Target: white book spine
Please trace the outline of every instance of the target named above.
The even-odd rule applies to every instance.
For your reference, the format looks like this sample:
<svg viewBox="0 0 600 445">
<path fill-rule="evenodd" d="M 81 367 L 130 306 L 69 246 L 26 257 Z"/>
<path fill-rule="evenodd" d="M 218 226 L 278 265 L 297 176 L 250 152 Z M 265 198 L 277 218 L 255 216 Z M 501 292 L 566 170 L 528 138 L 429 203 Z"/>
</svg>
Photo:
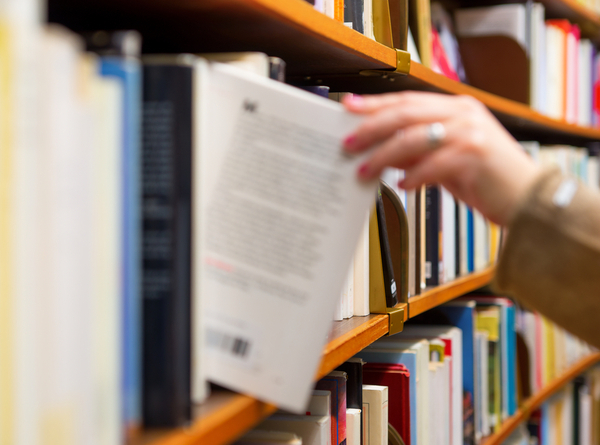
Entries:
<svg viewBox="0 0 600 445">
<path fill-rule="evenodd" d="M 346 445 L 361 445 L 361 418 L 362 410 L 354 408 L 348 408 L 346 411 Z"/>
<path fill-rule="evenodd" d="M 354 260 L 354 316 L 364 316 L 369 315 L 370 311 L 369 304 L 369 223 L 369 216 L 367 213 L 365 224 L 357 248 Z"/>
</svg>

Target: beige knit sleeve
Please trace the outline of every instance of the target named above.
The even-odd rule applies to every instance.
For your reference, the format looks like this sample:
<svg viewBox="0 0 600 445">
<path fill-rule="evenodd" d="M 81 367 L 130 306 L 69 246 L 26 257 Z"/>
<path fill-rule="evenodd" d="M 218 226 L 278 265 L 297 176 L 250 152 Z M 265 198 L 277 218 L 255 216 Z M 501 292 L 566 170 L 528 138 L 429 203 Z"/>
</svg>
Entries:
<svg viewBox="0 0 600 445">
<path fill-rule="evenodd" d="M 509 228 L 506 242 L 497 268 L 495 287 L 502 292 L 513 296 L 530 308 L 535 309 L 555 322 L 593 345 L 600 347 L 600 194 L 561 174 L 556 170 L 548 170 L 540 176 L 521 205 Z"/>
</svg>

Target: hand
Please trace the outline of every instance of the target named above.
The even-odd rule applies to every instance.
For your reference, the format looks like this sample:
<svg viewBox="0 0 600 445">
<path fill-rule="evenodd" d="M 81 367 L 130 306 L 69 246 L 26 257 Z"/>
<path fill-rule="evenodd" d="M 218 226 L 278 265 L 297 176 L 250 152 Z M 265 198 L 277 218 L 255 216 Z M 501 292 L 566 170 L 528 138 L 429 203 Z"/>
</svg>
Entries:
<svg viewBox="0 0 600 445">
<path fill-rule="evenodd" d="M 468 96 L 453 96 L 413 91 L 369 96 L 345 96 L 343 103 L 350 112 L 365 115 L 365 119 L 355 132 L 344 140 L 344 149 L 349 152 L 359 152 L 378 145 L 369 158 L 358 170 L 358 176 L 364 180 L 378 177 L 386 166 L 392 166 L 405 170 L 405 178 L 399 185 L 409 190 L 431 183 L 440 183 L 457 198 L 477 209 L 486 217 L 497 224 L 506 225 L 511 221 L 519 205 L 539 172 L 539 168 L 522 149 L 518 143 L 501 125 L 483 104 Z M 445 135 L 436 143 L 428 138 L 428 127 L 435 122 L 442 123 Z"/>
</svg>

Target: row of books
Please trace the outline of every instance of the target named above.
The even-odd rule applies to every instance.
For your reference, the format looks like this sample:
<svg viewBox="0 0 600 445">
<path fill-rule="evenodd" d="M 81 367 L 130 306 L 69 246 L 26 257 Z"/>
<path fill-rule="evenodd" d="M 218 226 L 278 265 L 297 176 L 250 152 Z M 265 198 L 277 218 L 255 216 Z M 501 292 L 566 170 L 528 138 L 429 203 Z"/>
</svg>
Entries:
<svg viewBox="0 0 600 445">
<path fill-rule="evenodd" d="M 564 19 L 546 19 L 544 5 L 540 3 L 512 4 L 456 9 L 451 13 L 439 2 L 410 1 L 408 12 L 411 29 L 399 25 L 407 11 L 397 8 L 393 1 L 333 1 L 314 4 L 316 8 L 343 22 L 343 13 L 333 11 L 346 11 L 348 24 L 358 31 L 389 46 L 408 49 L 413 59 L 450 78 L 529 105 L 539 112 L 553 118 L 584 126 L 598 126 L 599 112 L 594 98 L 597 94 L 600 75 L 598 52 L 589 39 L 582 37 L 580 27 Z M 361 27 L 352 26 L 355 8 L 363 8 Z M 373 22 L 380 28 L 384 22 L 389 32 L 382 32 L 379 28 L 373 35 Z M 378 20 L 373 20 L 373 11 L 377 11 Z"/>
<path fill-rule="evenodd" d="M 588 148 L 563 145 L 542 145 L 538 142 L 534 141 L 522 141 L 521 144 L 527 153 L 528 152 L 535 162 L 546 168 L 556 168 L 560 169 L 562 173 L 578 179 L 589 187 L 598 190 L 600 187 L 600 159 L 598 156 L 598 152 L 595 146 Z"/>
<path fill-rule="evenodd" d="M 520 425 L 505 441 L 504 445 L 528 445 L 532 443 L 537 443 L 541 445 L 564 445 L 568 444 L 579 445 L 590 445 L 600 443 L 600 399 L 598 391 L 600 387 L 600 368 L 595 367 L 568 383 L 556 393 L 537 410 L 532 413 L 528 421 Z"/>
<path fill-rule="evenodd" d="M 318 382 L 306 415 L 296 416 L 283 412 L 278 413 L 256 428 L 291 432 L 300 437 L 305 444 L 386 444 L 397 433 L 404 444 L 444 444 L 453 445 L 474 444 L 498 430 L 506 419 L 515 413 L 524 400 L 539 391 L 576 361 L 592 353 L 589 346 L 537 314 L 524 310 L 506 298 L 488 295 L 469 295 L 439 307 L 412 320 L 402 333 L 380 339 L 360 352 L 357 356 Z M 586 410 L 575 413 L 565 407 L 561 414 L 572 422 Z M 589 419 L 584 431 L 591 437 L 591 426 Z M 546 433 L 546 443 L 572 443 L 547 441 L 555 435 Z M 542 413 L 554 403 L 553 398 L 542 409 Z M 573 394 L 572 387 L 565 392 Z"/>
<path fill-rule="evenodd" d="M 0 47 L 3 62 L 2 139 L 0 150 L 2 172 L 0 183 L 0 257 L 2 324 L 0 332 L 0 419 L 3 441 L 8 443 L 121 444 L 127 430 L 138 425 L 140 413 L 140 322 L 139 137 L 141 86 L 139 54 L 140 36 L 132 31 L 90 36 L 89 45 L 99 53 L 84 52 L 84 39 L 60 27 L 43 27 L 38 21 L 38 2 L 14 2 L 14 8 L 1 12 L 10 25 L 10 34 Z"/>
<path fill-rule="evenodd" d="M 355 253 L 334 319 L 340 320 L 354 316 L 368 315 L 370 295 L 376 291 L 370 280 L 378 279 L 377 274 L 384 276 L 386 293 L 398 293 L 398 301 L 406 303 L 408 298 L 419 294 L 429 287 L 447 283 L 459 277 L 483 270 L 496 263 L 500 250 L 502 229 L 456 199 L 441 186 L 429 185 L 420 190 L 407 192 L 398 188 L 397 184 L 404 173 L 396 168 L 387 168 L 382 177 L 382 188 L 387 189 L 378 203 L 377 218 L 372 217 L 367 221 Z M 404 257 L 408 259 L 408 276 L 403 278 L 400 265 Z M 400 223 L 401 218 L 397 214 L 397 207 L 402 207 L 407 223 Z M 406 295 L 392 290 L 402 286 L 406 288 Z M 407 243 L 401 240 L 401 231 L 406 231 Z M 375 258 L 380 265 L 372 264 Z"/>
</svg>

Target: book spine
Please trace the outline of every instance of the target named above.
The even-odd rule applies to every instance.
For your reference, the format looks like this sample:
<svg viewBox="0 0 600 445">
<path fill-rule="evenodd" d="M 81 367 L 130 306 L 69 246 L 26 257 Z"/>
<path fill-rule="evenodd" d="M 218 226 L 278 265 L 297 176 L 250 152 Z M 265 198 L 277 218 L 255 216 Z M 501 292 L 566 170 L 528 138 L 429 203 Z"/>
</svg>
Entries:
<svg viewBox="0 0 600 445">
<path fill-rule="evenodd" d="M 394 277 L 393 265 L 392 262 L 388 234 L 385 219 L 385 212 L 380 189 L 378 191 L 376 205 L 379 233 L 382 261 L 384 281 L 386 297 L 386 303 L 387 307 L 394 307 L 398 302 L 396 284 Z"/>
<path fill-rule="evenodd" d="M 150 65 L 144 67 L 143 148 L 143 310 L 144 321 L 143 342 L 143 418 L 146 426 L 172 426 L 185 424 L 191 418 L 190 360 L 191 322 L 190 317 L 191 209 L 192 95 L 192 68 L 187 66 Z"/>
<path fill-rule="evenodd" d="M 425 278 L 427 286 L 437 286 L 440 282 L 439 278 L 440 272 L 440 257 L 439 253 L 440 249 L 440 214 L 439 209 L 440 205 L 439 194 L 439 188 L 436 186 L 428 185 L 426 189 L 426 262 Z"/>
<path fill-rule="evenodd" d="M 140 299 L 141 289 L 141 247 L 140 170 L 141 143 L 140 139 L 141 121 L 140 113 L 141 95 L 141 65 L 138 59 L 132 57 L 116 56 L 103 56 L 101 60 L 101 75 L 120 79 L 124 89 L 123 112 L 123 124 L 121 164 L 122 186 L 122 245 L 121 250 L 122 272 L 122 325 L 121 329 L 122 341 L 122 373 L 123 403 L 122 412 L 125 429 L 129 431 L 137 430 L 141 423 L 141 305 Z"/>
<path fill-rule="evenodd" d="M 347 24 L 351 23 L 353 29 L 364 35 L 364 0 L 345 0 L 344 5 L 344 22 Z"/>
</svg>

